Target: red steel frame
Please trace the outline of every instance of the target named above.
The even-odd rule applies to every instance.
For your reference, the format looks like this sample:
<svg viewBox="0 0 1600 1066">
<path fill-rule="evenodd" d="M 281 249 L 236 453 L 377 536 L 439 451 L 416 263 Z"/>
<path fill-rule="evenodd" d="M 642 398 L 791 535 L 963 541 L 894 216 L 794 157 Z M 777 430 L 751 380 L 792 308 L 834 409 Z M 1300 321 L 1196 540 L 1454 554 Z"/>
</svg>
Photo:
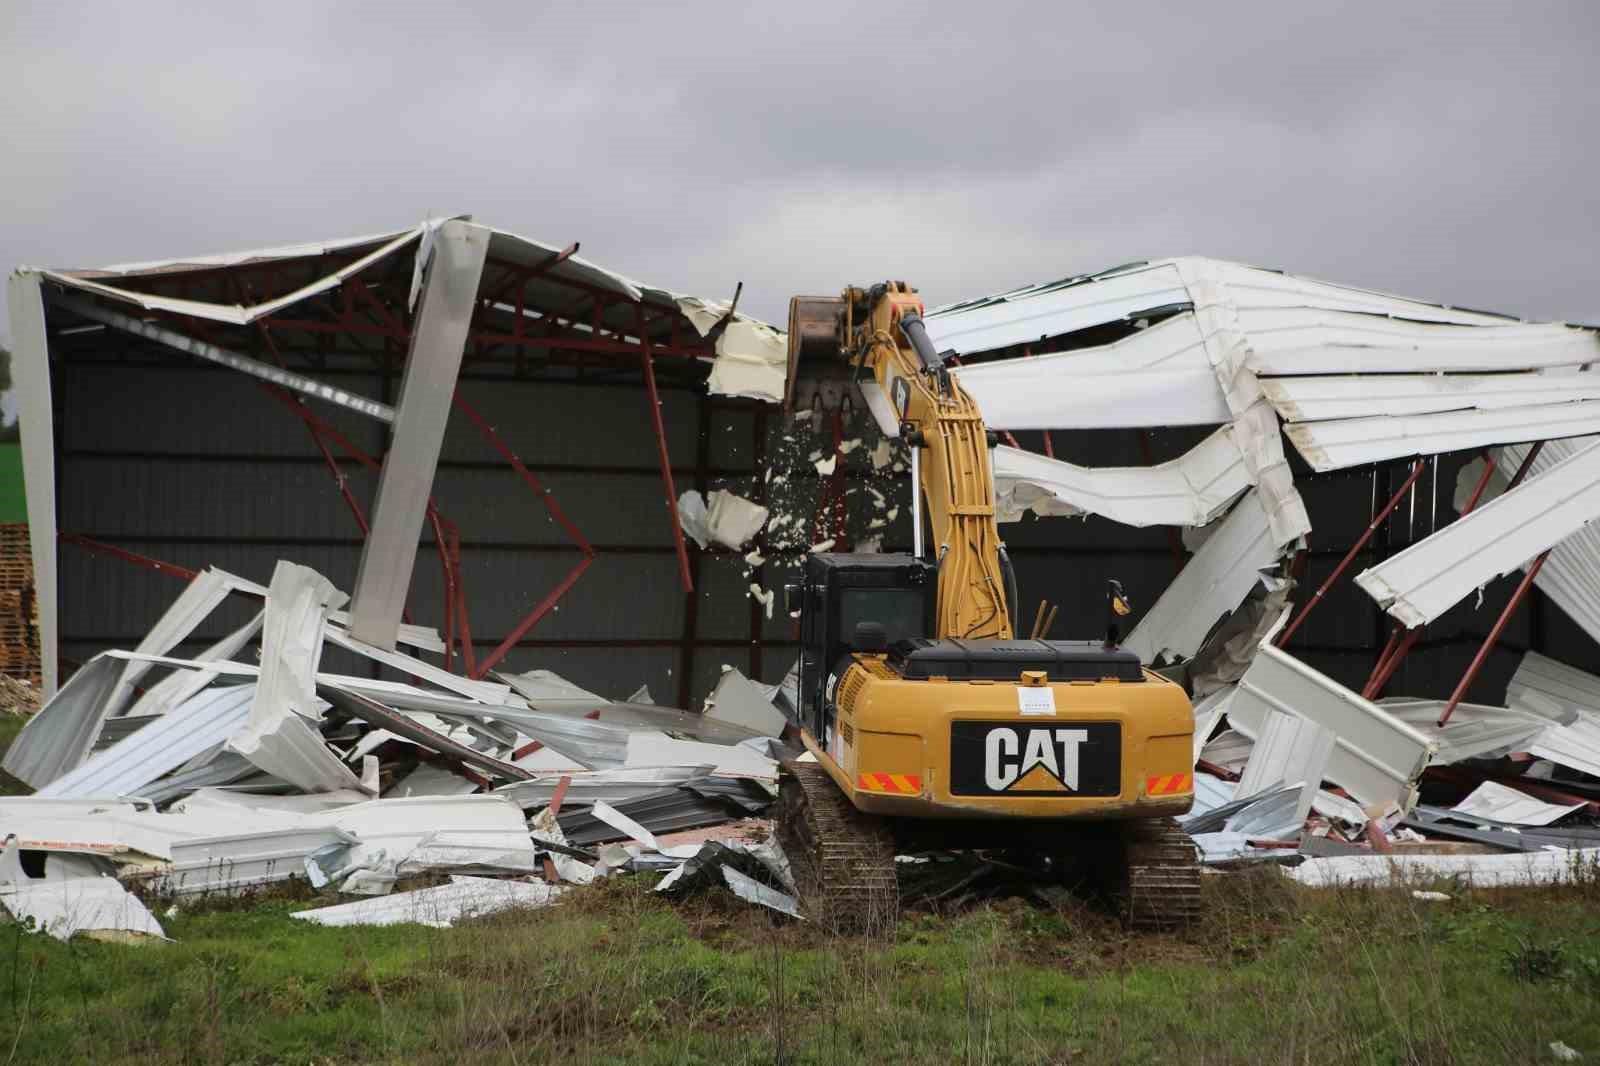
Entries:
<svg viewBox="0 0 1600 1066">
<path fill-rule="evenodd" d="M 1278 637 L 1276 645 L 1282 648 L 1342 574 L 1416 483 L 1425 466 L 1424 459 L 1418 458 L 1414 463 L 1411 473 L 1381 511 L 1370 521 L 1368 526 L 1329 576 L 1319 587 L 1293 620 Z"/>
<path fill-rule="evenodd" d="M 1425 631 L 1425 626 L 1417 626 L 1402 632 L 1401 627 L 1396 626 L 1361 695 L 1370 700 L 1378 696 Z M 1496 467 L 1492 452 L 1486 449 L 1483 454 L 1485 469 L 1467 502 L 1460 513 L 1463 518 L 1475 509 L 1487 488 Z M 1534 442 L 1505 491 L 1513 490 L 1524 480 L 1544 445 L 1543 440 Z M 1508 615 L 1503 612 L 1502 619 L 1498 621 L 1463 681 L 1469 686 L 1488 650 L 1498 638 Z M 1506 610 L 1512 610 L 1526 592 L 1521 586 Z M 1460 699 L 1456 695 L 1440 721 L 1441 726 Z M 1465 688 L 1458 684 L 1458 691 L 1464 694 Z M 1538 564 L 1542 567 L 1542 556 Z"/>
<path fill-rule="evenodd" d="M 679 344 L 679 319 L 670 315 L 670 338 L 665 344 L 649 339 L 649 327 L 663 318 L 649 315 L 642 301 L 633 300 L 635 336 L 631 341 L 614 330 L 608 335 L 601 321 L 610 304 L 622 299 L 618 294 L 581 281 L 550 276 L 547 272 L 577 253 L 577 242 L 535 264 L 526 265 L 490 258 L 489 263 L 505 271 L 496 289 L 480 298 L 480 312 L 515 293 L 516 312 L 510 334 L 471 330 L 468 343 L 478 346 L 509 345 L 519 350 L 519 363 L 529 348 L 640 356 L 680 575 L 686 592 L 694 591 L 686 545 L 678 517 L 675 487 L 653 362 L 661 356 L 701 360 L 711 349 Z M 445 669 L 452 668 L 458 648 L 462 670 L 476 679 L 485 675 L 550 611 L 596 559 L 596 552 L 543 484 L 476 409 L 457 392 L 453 403 L 536 495 L 581 553 L 576 565 L 481 662 L 475 657 L 457 527 L 442 515 L 431 497 L 426 512 L 440 560 L 445 597 Z M 392 310 L 359 279 L 351 277 L 336 291 L 341 303 L 335 321 L 266 317 L 256 323 L 261 340 L 279 366 L 287 366 L 271 332 L 274 326 L 324 336 L 338 334 L 379 337 L 385 341 L 385 358 L 393 358 L 411 337 L 407 313 Z M 363 536 L 369 533 L 369 521 L 329 443 L 369 470 L 381 470 L 382 463 L 312 411 L 300 396 L 264 381 L 259 385 L 303 421 Z M 539 275 L 550 282 L 585 292 L 592 298 L 590 320 L 581 331 L 576 320 L 545 312 L 536 321 L 527 318 L 526 283 Z M 197 574 L 193 570 L 71 533 L 59 533 L 59 540 L 190 581 Z M 180 286 L 187 295 L 194 281 L 214 275 L 224 276 L 234 297 L 255 296 L 249 280 L 219 268 L 185 273 Z M 209 326 L 191 316 L 159 313 L 194 335 L 204 338 Z M 265 264 L 244 270 L 245 274 L 265 272 L 269 289 L 283 291 L 278 272 L 285 264 Z M 541 324 L 543 336 L 526 332 L 529 321 Z M 358 301 L 371 317 L 357 318 Z"/>
</svg>

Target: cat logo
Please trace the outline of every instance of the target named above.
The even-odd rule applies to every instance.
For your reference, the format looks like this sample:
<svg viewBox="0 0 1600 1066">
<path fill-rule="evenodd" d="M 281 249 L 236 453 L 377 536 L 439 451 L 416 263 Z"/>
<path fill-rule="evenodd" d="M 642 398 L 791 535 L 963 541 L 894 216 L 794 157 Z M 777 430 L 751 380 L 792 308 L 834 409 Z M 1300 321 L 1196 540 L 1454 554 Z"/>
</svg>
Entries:
<svg viewBox="0 0 1600 1066">
<path fill-rule="evenodd" d="M 1121 729 L 1119 723 L 1083 721 L 1035 724 L 1029 721 L 955 721 L 951 722 L 951 795 L 1094 797 L 1120 795 L 1121 791 Z"/>
<path fill-rule="evenodd" d="M 1017 786 L 1028 792 L 1060 790 L 1077 792 L 1079 788 L 1080 746 L 1088 740 L 1088 731 L 1081 728 L 1059 728 L 1037 727 L 1024 729 L 1002 727 L 991 730 L 985 738 L 984 751 L 985 784 L 991 791 L 1002 792 Z"/>
</svg>

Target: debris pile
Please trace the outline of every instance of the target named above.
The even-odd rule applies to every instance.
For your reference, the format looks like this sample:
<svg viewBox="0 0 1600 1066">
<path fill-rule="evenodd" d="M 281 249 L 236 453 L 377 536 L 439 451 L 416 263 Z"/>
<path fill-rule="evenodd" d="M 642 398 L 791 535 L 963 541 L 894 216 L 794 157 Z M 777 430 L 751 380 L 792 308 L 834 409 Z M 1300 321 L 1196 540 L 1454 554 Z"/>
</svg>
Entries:
<svg viewBox="0 0 1600 1066">
<path fill-rule="evenodd" d="M 409 653 L 367 645 L 349 633 L 344 594 L 312 569 L 280 561 L 267 588 L 214 568 L 201 571 L 135 649 L 104 652 L 87 663 L 30 720 L 5 755 L 3 769 L 35 790 L 30 796 L 0 798 L 0 906 L 63 939 L 77 932 L 126 938 L 164 935 L 140 897 L 237 893 L 294 878 L 364 899 L 299 914 L 322 924 L 417 921 L 446 926 L 465 913 L 551 902 L 568 886 L 629 869 L 671 870 L 689 862 L 768 906 L 784 889 L 784 867 L 774 845 L 663 841 L 657 834 L 735 823 L 763 814 L 773 800 L 786 720 L 765 689 L 729 669 L 704 715 L 602 698 L 543 670 L 470 679 Z M 260 605 L 252 620 L 191 659 L 170 653 L 231 595 Z M 366 676 L 325 672 L 323 651 L 336 648 L 367 665 Z M 437 633 L 406 625 L 399 641 L 417 652 L 444 650 Z M 392 892 L 398 881 L 421 875 L 450 875 L 450 882 L 407 892 Z"/>
</svg>

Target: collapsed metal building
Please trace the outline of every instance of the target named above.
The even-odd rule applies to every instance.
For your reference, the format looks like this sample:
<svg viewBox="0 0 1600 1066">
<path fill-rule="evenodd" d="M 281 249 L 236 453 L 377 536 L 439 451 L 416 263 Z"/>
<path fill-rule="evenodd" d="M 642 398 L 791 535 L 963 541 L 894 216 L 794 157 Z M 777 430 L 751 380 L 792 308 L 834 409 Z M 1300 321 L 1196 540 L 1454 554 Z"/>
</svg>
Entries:
<svg viewBox="0 0 1600 1066">
<path fill-rule="evenodd" d="M 6 752 L 3 769 L 38 792 L 5 802 L 0 907 L 65 937 L 82 928 L 164 936 L 157 920 L 119 881 L 181 893 L 241 891 L 294 878 L 373 899 L 298 912 L 308 922 L 443 923 L 482 907 L 536 905 L 621 870 L 666 872 L 658 892 L 725 884 L 742 899 L 800 916 L 797 882 L 765 819 L 796 738 L 792 626 L 777 593 L 807 551 L 939 549 L 941 533 L 912 538 L 911 455 L 882 389 L 823 383 L 797 397 L 783 334 L 722 304 L 636 283 L 560 249 L 455 218 L 368 238 L 92 271 L 19 270 L 10 281 L 42 659 L 49 698 Z M 1123 780 L 1128 794 L 1193 791 L 1179 825 L 1207 865 L 1282 862 L 1303 885 L 1458 875 L 1485 884 L 1555 884 L 1600 856 L 1600 676 L 1592 672 L 1600 629 L 1600 332 L 1430 304 L 1212 260 L 1147 261 L 933 310 L 925 325 L 993 431 L 994 502 L 1023 593 L 1014 622 L 1051 636 L 1093 633 L 1115 578 L 1138 605 L 1122 646 L 1191 690 L 1194 772 Z M 901 901 L 1004 892 L 1019 868 L 939 848 L 913 856 L 893 887 Z M 401 878 L 448 871 L 452 883 L 387 896 Z M 670 833 L 709 826 L 721 839 L 672 840 Z M 1465 842 L 1474 853 L 1438 856 L 1438 841 Z"/>
<path fill-rule="evenodd" d="M 479 675 L 496 666 L 548 668 L 614 697 L 646 684 L 662 701 L 688 706 L 732 663 L 758 681 L 776 682 L 794 661 L 790 620 L 758 597 L 782 591 L 787 556 L 758 535 L 752 555 L 686 540 L 676 506 L 682 491 L 722 488 L 768 504 L 776 461 L 805 490 L 788 502 L 801 543 L 852 541 L 845 514 L 866 508 L 874 462 L 843 445 L 874 433 L 865 411 L 828 411 L 835 462 L 813 469 L 806 448 L 830 442 L 790 428 L 781 413 L 783 336 L 735 308 L 631 281 L 560 248 L 453 219 L 365 238 L 96 270 L 19 270 L 10 285 L 46 686 L 104 647 L 136 645 L 182 578 L 211 563 L 264 584 L 278 558 L 305 563 L 354 593 L 352 633 L 383 647 L 404 619 L 438 627 L 448 669 Z M 1005 441 L 994 462 L 1026 616 L 1041 598 L 1064 606 L 1055 636 L 1091 632 L 1107 578 L 1122 580 L 1138 609 L 1131 644 L 1152 661 L 1188 660 L 1241 601 L 1269 593 L 1262 570 L 1299 583 L 1273 602 L 1300 602 L 1338 571 L 1288 645 L 1295 656 L 1350 690 L 1446 698 L 1487 646 L 1463 698 L 1495 704 L 1525 650 L 1568 662 L 1593 661 L 1600 616 L 1588 555 L 1538 574 L 1502 627 L 1495 624 L 1518 579 L 1487 583 L 1525 558 L 1483 575 L 1484 592 L 1405 619 L 1349 579 L 1446 529 L 1463 506 L 1457 480 L 1500 445 L 1600 432 L 1587 366 L 1600 354 L 1595 332 L 1406 300 L 1205 259 L 1148 262 L 949 306 L 929 314 L 930 331 L 966 363 L 962 380 Z M 905 477 L 879 478 L 876 541 L 889 551 L 911 545 Z M 1262 507 L 1223 557 L 1220 541 L 1196 571 L 1195 554 L 1244 493 Z M 244 609 L 188 636 L 178 653 L 199 649 L 242 620 Z"/>
</svg>

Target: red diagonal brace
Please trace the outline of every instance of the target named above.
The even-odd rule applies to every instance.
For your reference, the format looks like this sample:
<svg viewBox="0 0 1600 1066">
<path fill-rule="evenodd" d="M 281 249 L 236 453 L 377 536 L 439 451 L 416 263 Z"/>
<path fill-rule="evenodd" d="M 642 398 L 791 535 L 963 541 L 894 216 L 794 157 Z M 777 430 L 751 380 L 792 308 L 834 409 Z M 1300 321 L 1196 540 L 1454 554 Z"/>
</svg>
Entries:
<svg viewBox="0 0 1600 1066">
<path fill-rule="evenodd" d="M 1415 461 L 1410 475 L 1393 495 L 1384 508 L 1373 518 L 1364 532 L 1349 550 L 1335 569 L 1314 593 L 1295 618 L 1285 629 L 1276 642 L 1278 647 L 1284 647 L 1290 638 L 1337 580 L 1414 485 L 1424 468 L 1425 462 L 1420 458 Z"/>
<path fill-rule="evenodd" d="M 1534 561 L 1515 590 L 1463 676 L 1453 692 L 1437 723 L 1441 728 L 1445 725 L 1477 675 L 1504 628 L 1531 587 L 1552 549 L 1546 549 Z"/>
<path fill-rule="evenodd" d="M 635 319 L 649 409 L 658 448 L 660 465 L 682 583 L 686 592 L 692 592 L 694 587 L 689 564 L 685 540 L 678 512 L 676 493 L 657 387 L 653 367 L 653 360 L 642 305 L 635 304 Z"/>
</svg>

